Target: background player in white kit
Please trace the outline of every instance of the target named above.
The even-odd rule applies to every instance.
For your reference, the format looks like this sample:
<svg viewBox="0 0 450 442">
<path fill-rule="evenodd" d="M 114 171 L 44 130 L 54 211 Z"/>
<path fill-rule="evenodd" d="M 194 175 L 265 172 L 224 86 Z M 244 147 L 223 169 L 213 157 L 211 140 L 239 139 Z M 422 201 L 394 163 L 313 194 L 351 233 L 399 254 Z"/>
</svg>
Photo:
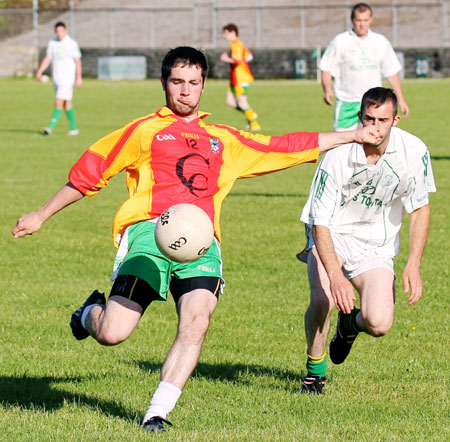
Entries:
<svg viewBox="0 0 450 442">
<path fill-rule="evenodd" d="M 76 124 L 74 110 L 72 106 L 73 89 L 74 83 L 78 89 L 82 84 L 82 73 L 81 54 L 80 49 L 76 41 L 69 36 L 66 26 L 62 21 L 55 24 L 55 31 L 56 37 L 48 43 L 46 55 L 41 62 L 35 77 L 40 80 L 43 73 L 51 63 L 52 71 L 52 78 L 56 95 L 55 106 L 49 125 L 43 131 L 43 135 L 50 135 L 58 121 L 63 109 L 64 109 L 70 124 L 70 129 L 67 135 L 78 135 L 79 131 Z"/>
<path fill-rule="evenodd" d="M 405 118 L 409 113 L 409 109 L 403 95 L 400 79 L 398 73 L 402 69 L 398 59 L 389 41 L 382 35 L 371 31 L 370 27 L 373 19 L 371 7 L 365 3 L 358 3 L 352 7 L 351 16 L 353 28 L 336 36 L 329 45 L 321 60 L 320 66 L 324 100 L 328 105 L 333 105 L 332 76 L 334 80 L 334 87 L 336 98 L 334 125 L 334 130 L 345 130 L 357 128 L 359 122 L 358 115 L 362 96 L 370 88 L 382 86 L 382 78 L 386 77 L 398 98 L 398 104 Z"/>
<path fill-rule="evenodd" d="M 326 346 L 330 323 L 330 315 L 335 305 L 339 309 L 337 331 L 330 344 L 330 359 L 337 365 L 345 360 L 358 333 L 363 331 L 375 337 L 384 336 L 393 325 L 395 296 L 393 258 L 399 251 L 399 236 L 404 208 L 410 215 L 410 244 L 408 261 L 403 273 L 403 285 L 405 293 L 410 291 L 409 304 L 415 304 L 422 295 L 422 283 L 420 275 L 420 265 L 428 234 L 430 218 L 429 193 L 436 191 L 428 149 L 420 139 L 394 126 L 399 122 L 396 96 L 391 89 L 376 87 L 366 92 L 362 99 L 360 118 L 363 126 L 374 124 L 379 131 L 382 141 L 376 145 L 351 143 L 325 155 L 316 172 L 307 202 L 300 218 L 305 222 L 308 242 L 305 253 L 298 255 L 299 259 L 306 257 L 310 284 L 310 304 L 305 315 L 305 327 L 307 343 L 307 375 L 303 380 L 302 393 L 322 393 L 326 378 Z M 360 309 L 354 307 L 354 287 L 360 295 Z"/>
</svg>

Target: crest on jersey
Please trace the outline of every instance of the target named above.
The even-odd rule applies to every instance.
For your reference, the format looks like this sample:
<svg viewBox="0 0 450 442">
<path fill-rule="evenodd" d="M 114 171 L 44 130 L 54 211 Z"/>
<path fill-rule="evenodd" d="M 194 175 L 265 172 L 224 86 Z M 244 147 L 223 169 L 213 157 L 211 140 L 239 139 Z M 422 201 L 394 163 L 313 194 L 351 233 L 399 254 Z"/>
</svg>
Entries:
<svg viewBox="0 0 450 442">
<path fill-rule="evenodd" d="M 213 138 L 211 138 L 209 139 L 211 148 L 211 152 L 215 154 L 218 154 L 220 149 L 220 144 L 219 139 Z"/>
</svg>

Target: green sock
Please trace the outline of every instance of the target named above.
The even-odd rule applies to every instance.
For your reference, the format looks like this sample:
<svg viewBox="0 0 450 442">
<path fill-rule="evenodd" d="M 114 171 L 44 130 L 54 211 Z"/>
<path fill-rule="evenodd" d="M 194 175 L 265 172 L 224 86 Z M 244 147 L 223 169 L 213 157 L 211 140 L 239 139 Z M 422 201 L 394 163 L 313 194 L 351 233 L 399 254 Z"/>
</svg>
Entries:
<svg viewBox="0 0 450 442">
<path fill-rule="evenodd" d="M 62 112 L 62 109 L 55 108 L 51 117 L 50 123 L 48 127 L 49 129 L 53 129 L 57 123 L 59 119 Z"/>
<path fill-rule="evenodd" d="M 350 314 L 347 314 L 343 315 L 343 322 L 342 320 L 343 329 L 350 334 L 356 334 L 362 331 L 357 325 L 356 322 L 356 317 L 357 315 L 360 311 L 361 310 L 355 307 Z"/>
<path fill-rule="evenodd" d="M 70 110 L 66 110 L 66 115 L 69 121 L 71 130 L 76 130 L 77 128 L 75 118 L 74 110 L 72 107 Z"/>
<path fill-rule="evenodd" d="M 327 366 L 326 361 L 326 352 L 325 352 L 319 357 L 313 357 L 308 354 L 307 356 L 307 360 L 306 364 L 307 372 L 308 374 L 316 376 L 325 377 L 326 373 Z"/>
</svg>

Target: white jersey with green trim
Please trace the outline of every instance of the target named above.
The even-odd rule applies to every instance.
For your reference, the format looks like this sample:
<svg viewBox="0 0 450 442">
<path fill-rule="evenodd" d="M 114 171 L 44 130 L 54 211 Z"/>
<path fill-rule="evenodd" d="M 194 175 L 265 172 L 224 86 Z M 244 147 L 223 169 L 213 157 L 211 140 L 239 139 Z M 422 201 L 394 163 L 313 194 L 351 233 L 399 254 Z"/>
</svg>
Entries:
<svg viewBox="0 0 450 442">
<path fill-rule="evenodd" d="M 75 81 L 76 69 L 75 58 L 81 58 L 81 53 L 77 42 L 68 35 L 67 35 L 61 40 L 54 38 L 48 43 L 47 50 L 47 54 L 51 56 L 52 79 L 55 84 L 62 85 L 73 85 Z"/>
<path fill-rule="evenodd" d="M 326 153 L 316 171 L 307 202 L 299 219 L 308 225 L 320 225 L 328 227 L 333 232 L 352 235 L 356 239 L 369 247 L 382 247 L 385 253 L 394 256 L 399 252 L 399 235 L 404 209 L 409 213 L 429 203 L 429 193 L 436 191 L 429 152 L 424 143 L 417 137 L 401 129 L 393 127 L 390 134 L 390 140 L 385 152 L 376 164 L 368 164 L 362 145 L 355 143 L 347 144 Z"/>
<path fill-rule="evenodd" d="M 382 86 L 382 78 L 391 76 L 401 71 L 401 65 L 389 41 L 382 35 L 369 30 L 367 37 L 362 39 L 351 29 L 345 32 L 338 34 L 329 45 L 323 55 L 320 64 L 320 70 L 330 72 L 334 79 L 334 86 L 336 98 L 342 101 L 351 102 L 359 102 L 364 94 L 370 88 Z"/>
</svg>

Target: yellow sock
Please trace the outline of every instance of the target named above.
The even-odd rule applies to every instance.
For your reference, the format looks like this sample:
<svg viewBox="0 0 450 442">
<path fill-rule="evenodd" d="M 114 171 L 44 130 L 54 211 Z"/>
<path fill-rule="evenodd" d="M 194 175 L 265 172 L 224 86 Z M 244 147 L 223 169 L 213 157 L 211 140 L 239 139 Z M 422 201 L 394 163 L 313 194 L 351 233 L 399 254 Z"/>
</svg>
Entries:
<svg viewBox="0 0 450 442">
<path fill-rule="evenodd" d="M 248 121 L 251 122 L 257 119 L 257 115 L 252 108 L 248 108 L 244 113 Z"/>
</svg>

